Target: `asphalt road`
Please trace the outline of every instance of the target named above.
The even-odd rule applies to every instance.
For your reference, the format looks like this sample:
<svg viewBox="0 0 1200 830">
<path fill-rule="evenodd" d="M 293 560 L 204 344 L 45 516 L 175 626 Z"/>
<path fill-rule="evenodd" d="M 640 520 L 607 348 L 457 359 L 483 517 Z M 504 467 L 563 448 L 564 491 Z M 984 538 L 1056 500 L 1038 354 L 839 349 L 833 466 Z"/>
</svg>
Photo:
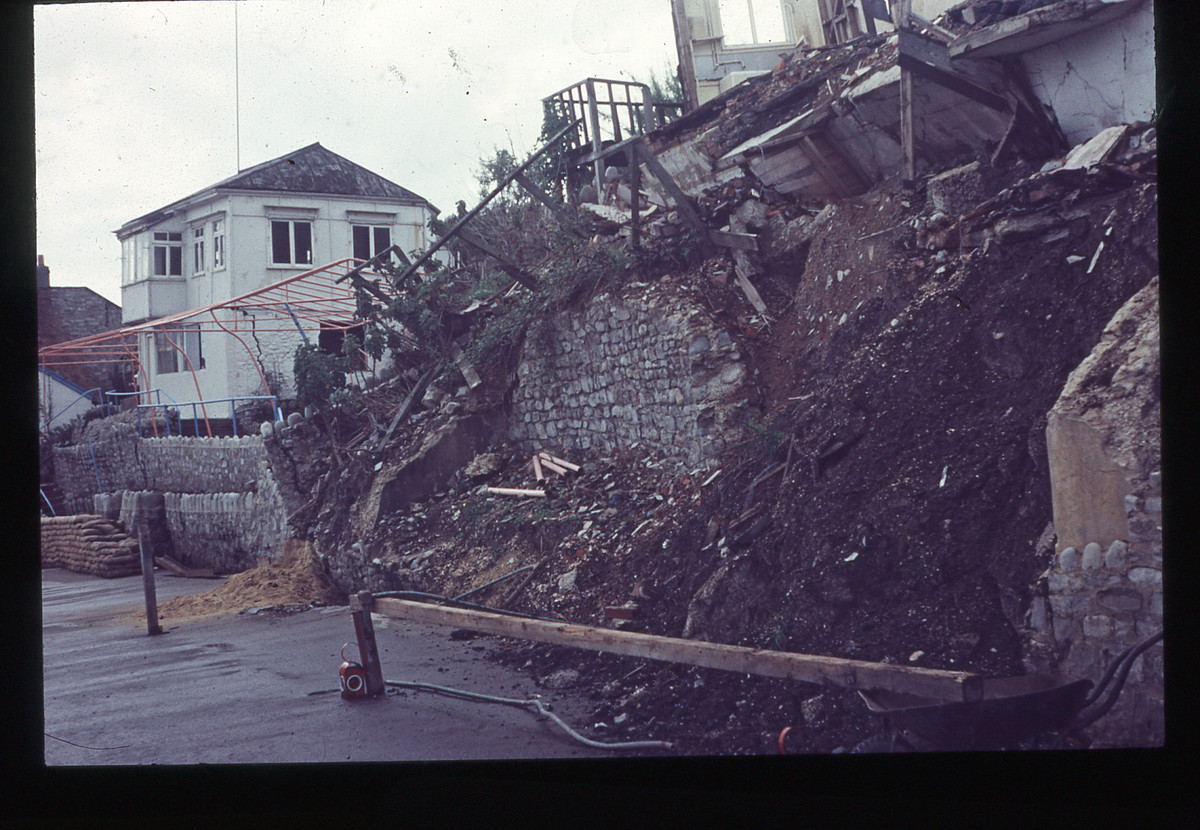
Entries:
<svg viewBox="0 0 1200 830">
<path fill-rule="evenodd" d="M 120 765 L 532 759 L 616 757 L 622 752 L 586 747 L 531 711 L 511 706 L 466 701 L 411 689 L 375 700 L 344 701 L 335 691 L 342 644 L 355 639 L 348 607 L 313 609 L 291 615 L 230 613 L 219 617 L 167 625 L 166 634 L 148 637 L 144 620 L 128 619 L 143 607 L 141 576 L 108 580 L 57 569 L 43 570 L 43 674 L 46 765 Z M 587 735 L 586 705 L 578 695 L 538 689 L 531 679 L 481 658 L 488 639 L 451 640 L 447 628 L 376 617 L 375 626 L 385 679 L 436 684 L 500 697 L 526 699 L 537 694 L 572 727 Z M 210 589 L 219 582 L 157 576 L 158 601 Z M 345 654 L 356 660 L 353 646 Z"/>
</svg>

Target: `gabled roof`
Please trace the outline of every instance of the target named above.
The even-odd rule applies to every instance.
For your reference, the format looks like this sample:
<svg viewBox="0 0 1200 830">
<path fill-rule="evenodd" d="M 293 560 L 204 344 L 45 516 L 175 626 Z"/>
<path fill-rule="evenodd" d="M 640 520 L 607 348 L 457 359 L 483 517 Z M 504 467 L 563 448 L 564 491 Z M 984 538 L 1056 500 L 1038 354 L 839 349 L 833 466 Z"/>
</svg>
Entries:
<svg viewBox="0 0 1200 830">
<path fill-rule="evenodd" d="M 292 193 L 347 195 L 368 198 L 398 200 L 423 205 L 436 212 L 436 208 L 419 195 L 329 150 L 317 142 L 293 152 L 251 167 L 175 202 L 124 224 L 116 233 L 121 236 L 169 217 L 175 209 L 203 193 L 218 190 L 272 191 Z"/>
</svg>

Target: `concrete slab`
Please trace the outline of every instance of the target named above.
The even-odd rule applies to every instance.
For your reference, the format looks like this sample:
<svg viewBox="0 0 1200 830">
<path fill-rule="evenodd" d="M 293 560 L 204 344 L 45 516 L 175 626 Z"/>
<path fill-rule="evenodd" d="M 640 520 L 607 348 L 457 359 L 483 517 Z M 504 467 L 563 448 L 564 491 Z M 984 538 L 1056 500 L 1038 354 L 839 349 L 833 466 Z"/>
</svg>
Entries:
<svg viewBox="0 0 1200 830">
<path fill-rule="evenodd" d="M 355 637 L 348 607 L 314 609 L 290 615 L 229 613 L 219 617 L 175 623 L 165 619 L 166 634 L 150 637 L 137 613 L 142 607 L 141 576 L 106 580 L 55 569 L 43 570 L 44 731 L 46 765 L 227 764 L 362 761 L 471 760 L 613 757 L 622 753 L 586 747 L 528 711 L 509 706 L 471 702 L 410 689 L 378 700 L 344 701 L 336 691 L 341 646 Z M 530 678 L 482 659 L 491 639 L 450 640 L 447 628 L 376 618 L 375 625 L 385 679 L 437 684 L 501 697 L 527 699 L 539 693 L 560 717 L 587 735 L 586 705 L 581 695 L 539 690 Z M 215 581 L 158 577 L 158 601 L 213 588 Z"/>
</svg>

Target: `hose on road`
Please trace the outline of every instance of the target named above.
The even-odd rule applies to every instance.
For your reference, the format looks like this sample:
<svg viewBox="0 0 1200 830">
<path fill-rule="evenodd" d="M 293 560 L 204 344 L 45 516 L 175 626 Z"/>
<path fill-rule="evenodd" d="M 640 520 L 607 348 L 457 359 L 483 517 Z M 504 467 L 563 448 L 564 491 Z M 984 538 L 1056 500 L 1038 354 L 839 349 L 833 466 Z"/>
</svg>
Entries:
<svg viewBox="0 0 1200 830">
<path fill-rule="evenodd" d="M 605 743 L 592 740 L 575 731 L 559 717 L 548 709 L 539 698 L 523 699 L 505 698 L 426 683 L 384 680 L 387 687 L 404 688 L 428 691 L 462 699 L 496 703 L 535 710 L 539 716 L 549 718 L 575 740 L 589 747 L 610 750 L 670 749 L 673 745 L 668 741 L 638 741 Z"/>
</svg>

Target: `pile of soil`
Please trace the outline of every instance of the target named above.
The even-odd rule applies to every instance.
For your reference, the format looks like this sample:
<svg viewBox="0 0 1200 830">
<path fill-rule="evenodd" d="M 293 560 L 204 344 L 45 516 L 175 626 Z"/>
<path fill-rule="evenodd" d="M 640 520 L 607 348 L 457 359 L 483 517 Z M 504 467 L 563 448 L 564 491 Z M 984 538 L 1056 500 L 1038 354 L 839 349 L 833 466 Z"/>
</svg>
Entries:
<svg viewBox="0 0 1200 830">
<path fill-rule="evenodd" d="M 176 598 L 158 606 L 160 621 L 169 622 L 206 617 L 258 606 L 346 604 L 346 595 L 323 571 L 310 543 L 292 539 L 286 542 L 283 554 L 274 562 L 262 561 L 256 568 L 231 576 L 227 582 L 208 592 Z"/>
</svg>

